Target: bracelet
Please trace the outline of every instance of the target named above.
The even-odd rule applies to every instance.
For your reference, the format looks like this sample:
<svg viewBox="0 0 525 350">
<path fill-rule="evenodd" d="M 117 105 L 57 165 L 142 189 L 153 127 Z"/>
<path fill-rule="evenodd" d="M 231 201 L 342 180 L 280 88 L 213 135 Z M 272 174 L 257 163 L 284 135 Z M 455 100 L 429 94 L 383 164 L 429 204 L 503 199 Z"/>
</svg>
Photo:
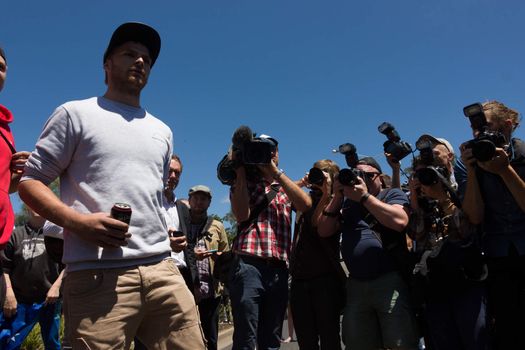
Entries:
<svg viewBox="0 0 525 350">
<path fill-rule="evenodd" d="M 278 170 L 278 171 L 273 177 L 277 182 L 283 174 L 284 172 L 282 170 Z"/>
<path fill-rule="evenodd" d="M 329 212 L 325 210 L 323 210 L 322 214 L 323 216 L 332 217 L 334 218 L 339 216 L 339 212 Z"/>
<path fill-rule="evenodd" d="M 370 193 L 365 193 L 365 195 L 364 193 L 360 199 L 359 203 L 362 205 L 367 201 L 370 196 Z"/>
</svg>

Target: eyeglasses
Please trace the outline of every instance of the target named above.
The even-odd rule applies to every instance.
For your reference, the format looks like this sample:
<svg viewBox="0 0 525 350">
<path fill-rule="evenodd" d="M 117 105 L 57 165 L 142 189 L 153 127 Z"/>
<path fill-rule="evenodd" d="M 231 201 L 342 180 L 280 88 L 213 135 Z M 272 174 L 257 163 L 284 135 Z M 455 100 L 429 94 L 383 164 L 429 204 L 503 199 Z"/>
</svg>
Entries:
<svg viewBox="0 0 525 350">
<path fill-rule="evenodd" d="M 376 177 L 380 175 L 380 173 L 376 172 L 363 172 L 363 173 L 366 178 L 366 180 L 372 181 L 375 180 Z"/>
</svg>

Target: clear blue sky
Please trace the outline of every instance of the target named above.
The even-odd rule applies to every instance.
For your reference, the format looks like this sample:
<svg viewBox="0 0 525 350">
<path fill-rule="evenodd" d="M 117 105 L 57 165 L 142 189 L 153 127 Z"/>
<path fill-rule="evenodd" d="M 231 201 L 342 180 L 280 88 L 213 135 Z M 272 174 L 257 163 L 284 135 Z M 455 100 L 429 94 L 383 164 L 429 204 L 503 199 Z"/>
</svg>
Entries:
<svg viewBox="0 0 525 350">
<path fill-rule="evenodd" d="M 184 172 L 177 192 L 179 197 L 186 197 L 188 188 L 196 184 L 205 184 L 213 188 L 214 198 L 210 212 L 223 215 L 229 210 L 228 189 L 216 180 L 216 164 L 228 148 L 233 130 L 241 124 L 250 125 L 254 131 L 272 135 L 280 141 L 281 166 L 291 178 L 300 178 L 317 159 L 331 158 L 344 165 L 343 157 L 330 153 L 333 148 L 344 142 L 355 143 L 360 154 L 376 156 L 386 168 L 381 148 L 385 137 L 376 131 L 382 121 L 392 122 L 405 140 L 413 144 L 419 135 L 426 133 L 449 139 L 455 147 L 470 137 L 470 131 L 461 107 L 474 102 L 497 99 L 520 111 L 525 112 L 524 88 L 525 74 L 523 67 L 525 48 L 524 38 L 525 3 L 516 0 L 368 1 L 311 1 L 307 0 L 269 1 L 134 1 L 6 1 L 2 5 L 0 41 L 8 56 L 8 77 L 0 102 L 14 111 L 15 121 L 12 125 L 18 150 L 32 150 L 44 123 L 57 106 L 69 100 L 104 94 L 102 56 L 112 32 L 120 24 L 127 21 L 141 21 L 156 27 L 162 38 L 162 49 L 142 98 L 143 106 L 170 125 L 174 134 L 174 148 L 184 162 Z M 518 129 L 517 136 L 523 137 L 523 129 Z M 21 206 L 15 198 L 15 210 Z M 410 165 L 407 157 L 402 166 Z"/>
</svg>

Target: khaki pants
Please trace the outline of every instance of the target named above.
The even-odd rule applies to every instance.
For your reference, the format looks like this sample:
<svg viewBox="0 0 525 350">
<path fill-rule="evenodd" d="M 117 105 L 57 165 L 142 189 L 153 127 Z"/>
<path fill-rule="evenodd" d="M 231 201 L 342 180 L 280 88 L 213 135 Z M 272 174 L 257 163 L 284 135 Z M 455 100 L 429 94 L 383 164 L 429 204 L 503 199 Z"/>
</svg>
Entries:
<svg viewBox="0 0 525 350">
<path fill-rule="evenodd" d="M 163 350 L 187 349 L 192 350 L 205 349 L 204 339 L 194 298 L 188 289 L 173 260 L 167 259 L 155 264 L 125 268 L 84 270 L 68 273 L 64 281 L 64 295 L 67 306 L 66 323 L 73 349 L 88 350 L 129 349 L 135 335 L 148 349 Z"/>
</svg>

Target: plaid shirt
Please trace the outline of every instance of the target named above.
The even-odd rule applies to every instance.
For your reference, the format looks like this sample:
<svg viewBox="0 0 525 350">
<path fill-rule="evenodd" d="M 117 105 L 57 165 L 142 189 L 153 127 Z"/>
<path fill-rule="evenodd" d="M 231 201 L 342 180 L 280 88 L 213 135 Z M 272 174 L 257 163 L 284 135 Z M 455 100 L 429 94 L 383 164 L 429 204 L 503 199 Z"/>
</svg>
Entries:
<svg viewBox="0 0 525 350">
<path fill-rule="evenodd" d="M 238 253 L 243 254 L 252 255 L 264 258 L 272 258 L 287 261 L 290 253 L 291 239 L 291 213 L 292 209 L 291 202 L 281 187 L 275 197 L 266 208 L 262 210 L 258 216 L 256 221 L 240 231 L 234 241 L 233 250 Z M 271 184 L 268 182 L 260 182 L 256 184 L 248 184 L 248 190 L 250 194 L 250 209 L 253 210 L 257 204 L 264 200 L 266 196 L 271 190 Z"/>
</svg>

